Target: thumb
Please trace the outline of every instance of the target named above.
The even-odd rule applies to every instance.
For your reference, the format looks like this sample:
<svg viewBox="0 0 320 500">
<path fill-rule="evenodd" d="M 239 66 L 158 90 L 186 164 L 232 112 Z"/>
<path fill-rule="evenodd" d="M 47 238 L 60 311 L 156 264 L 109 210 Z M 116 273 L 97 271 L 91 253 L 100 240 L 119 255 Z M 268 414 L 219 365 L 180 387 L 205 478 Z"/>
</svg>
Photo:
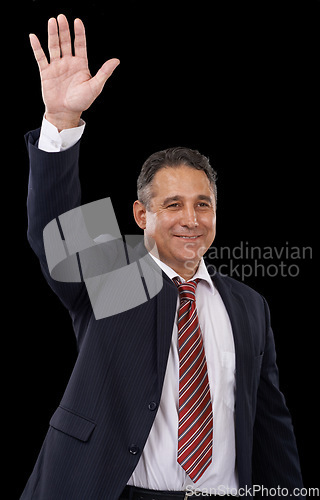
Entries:
<svg viewBox="0 0 320 500">
<path fill-rule="evenodd" d="M 114 58 L 105 62 L 96 74 L 91 80 L 90 83 L 96 95 L 100 94 L 107 80 L 112 74 L 113 72 L 120 63 L 119 59 Z"/>
</svg>

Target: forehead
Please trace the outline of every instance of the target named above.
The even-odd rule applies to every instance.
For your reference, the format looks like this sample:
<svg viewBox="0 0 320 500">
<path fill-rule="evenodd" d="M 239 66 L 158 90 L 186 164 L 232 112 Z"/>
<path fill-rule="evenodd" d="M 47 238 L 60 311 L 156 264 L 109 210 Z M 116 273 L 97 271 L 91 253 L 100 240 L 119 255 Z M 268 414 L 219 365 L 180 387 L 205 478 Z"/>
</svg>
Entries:
<svg viewBox="0 0 320 500">
<path fill-rule="evenodd" d="M 153 197 L 162 197 L 175 196 L 186 197 L 204 195 L 214 197 L 211 184 L 207 176 L 203 170 L 199 170 L 185 165 L 174 167 L 163 167 L 156 173 L 152 182 L 152 191 Z"/>
</svg>

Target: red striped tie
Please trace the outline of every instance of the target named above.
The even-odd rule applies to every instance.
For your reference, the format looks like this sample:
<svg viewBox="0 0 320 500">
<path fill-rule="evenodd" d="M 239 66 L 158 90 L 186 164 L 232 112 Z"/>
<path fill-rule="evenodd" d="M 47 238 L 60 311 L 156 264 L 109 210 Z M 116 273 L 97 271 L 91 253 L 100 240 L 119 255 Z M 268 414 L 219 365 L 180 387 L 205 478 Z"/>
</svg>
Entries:
<svg viewBox="0 0 320 500">
<path fill-rule="evenodd" d="M 178 316 L 179 379 L 179 418 L 177 460 L 195 484 L 212 462 L 213 416 L 206 360 L 195 300 L 196 289 L 199 279 L 186 282 L 182 284 L 178 278 L 173 278 L 174 283 L 178 286 L 180 297 L 180 306 Z"/>
</svg>

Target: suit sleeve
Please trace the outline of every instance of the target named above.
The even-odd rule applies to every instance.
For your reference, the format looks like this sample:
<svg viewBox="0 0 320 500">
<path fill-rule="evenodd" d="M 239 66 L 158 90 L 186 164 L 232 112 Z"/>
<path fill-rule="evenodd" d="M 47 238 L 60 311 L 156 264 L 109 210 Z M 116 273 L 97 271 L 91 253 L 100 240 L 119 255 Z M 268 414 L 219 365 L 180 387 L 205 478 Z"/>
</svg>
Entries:
<svg viewBox="0 0 320 500">
<path fill-rule="evenodd" d="M 296 495 L 295 488 L 299 489 L 303 487 L 298 454 L 291 417 L 283 395 L 279 389 L 278 369 L 276 363 L 276 354 L 273 334 L 270 323 L 270 317 L 268 305 L 264 299 L 266 323 L 266 344 L 262 363 L 260 381 L 258 389 L 256 413 L 254 428 L 253 453 L 253 484 L 262 485 L 267 488 L 284 488 L 297 498 L 303 498 Z M 281 493 L 278 498 L 283 498 Z"/>
<path fill-rule="evenodd" d="M 27 237 L 31 247 L 39 259 L 41 268 L 46 280 L 63 304 L 69 311 L 73 320 L 75 319 L 77 312 L 88 300 L 87 292 L 84 283 L 65 283 L 56 281 L 51 278 L 48 268 L 43 241 L 43 231 L 46 225 L 61 214 L 81 205 L 81 190 L 78 165 L 80 144 L 79 142 L 69 149 L 58 153 L 49 153 L 38 149 L 37 144 L 39 137 L 40 129 L 28 133 L 25 137 L 29 154 L 30 168 L 28 189 L 27 206 L 28 224 Z"/>
</svg>

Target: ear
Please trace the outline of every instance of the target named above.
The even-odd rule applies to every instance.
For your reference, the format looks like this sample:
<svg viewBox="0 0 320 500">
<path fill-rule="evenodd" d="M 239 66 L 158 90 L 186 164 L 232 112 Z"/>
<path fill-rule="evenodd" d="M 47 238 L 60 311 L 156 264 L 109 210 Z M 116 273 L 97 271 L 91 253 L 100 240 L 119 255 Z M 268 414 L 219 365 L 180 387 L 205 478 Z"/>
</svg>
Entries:
<svg viewBox="0 0 320 500">
<path fill-rule="evenodd" d="M 146 208 L 144 204 L 138 200 L 136 200 L 133 205 L 133 210 L 134 218 L 137 224 L 141 229 L 145 229 L 146 227 Z"/>
</svg>

